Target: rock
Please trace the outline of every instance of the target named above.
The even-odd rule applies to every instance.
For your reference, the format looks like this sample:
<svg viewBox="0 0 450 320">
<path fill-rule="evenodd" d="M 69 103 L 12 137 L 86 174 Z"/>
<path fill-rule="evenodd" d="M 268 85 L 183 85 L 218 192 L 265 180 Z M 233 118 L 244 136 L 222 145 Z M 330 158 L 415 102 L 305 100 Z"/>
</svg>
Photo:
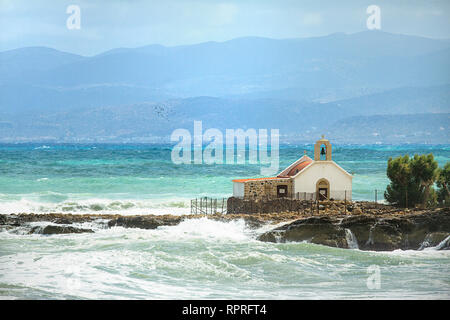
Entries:
<svg viewBox="0 0 450 320">
<path fill-rule="evenodd" d="M 436 249 L 443 250 L 449 250 L 450 248 L 450 239 L 447 240 L 449 241 L 443 241 L 446 240 L 450 235 L 450 233 L 442 232 L 434 232 L 427 235 L 421 245 L 419 249 L 420 250 L 431 247 L 435 247 L 439 246 L 440 247 Z"/>
<path fill-rule="evenodd" d="M 254 229 L 256 229 L 262 227 L 265 223 L 265 221 L 263 221 L 257 217 L 249 216 L 250 217 L 245 217 L 244 220 L 247 228 Z"/>
<path fill-rule="evenodd" d="M 55 219 L 51 222 L 58 224 L 72 224 L 72 223 L 69 219 L 65 218 L 57 218 Z"/>
<path fill-rule="evenodd" d="M 293 222 L 260 235 L 258 239 L 262 241 L 276 242 L 295 241 L 309 241 L 313 243 L 343 248 L 349 247 L 345 238 L 345 228 L 353 234 L 360 250 L 390 251 L 398 249 L 407 250 L 416 250 L 430 246 L 439 246 L 440 250 L 450 247 L 450 240 L 444 241 L 450 234 L 450 210 L 446 208 L 413 215 L 383 216 L 355 215 L 343 218 L 332 216 L 326 216 L 300 219 Z"/>
<path fill-rule="evenodd" d="M 436 247 L 437 250 L 450 250 L 450 235 L 448 235 L 443 241 L 439 243 Z"/>
<path fill-rule="evenodd" d="M 90 229 L 74 228 L 76 227 L 68 226 L 62 226 L 48 225 L 44 227 L 38 226 L 32 227 L 29 233 L 32 234 L 41 234 L 46 235 L 59 234 L 80 233 L 94 233 L 94 231 Z"/>
<path fill-rule="evenodd" d="M 265 233 L 258 237 L 258 240 L 270 242 L 302 241 L 308 241 L 312 243 L 342 248 L 347 247 L 347 242 L 345 236 L 345 230 L 334 224 L 332 219 L 328 217 L 310 217 L 312 218 L 301 219 L 289 224 Z"/>
<path fill-rule="evenodd" d="M 179 224 L 183 219 L 182 217 L 174 216 L 159 216 L 149 215 L 147 216 L 132 216 L 120 217 L 109 221 L 108 224 L 109 227 L 117 226 L 121 226 L 127 228 L 155 229 L 160 226 L 167 226 L 165 225 L 171 226 Z"/>
</svg>

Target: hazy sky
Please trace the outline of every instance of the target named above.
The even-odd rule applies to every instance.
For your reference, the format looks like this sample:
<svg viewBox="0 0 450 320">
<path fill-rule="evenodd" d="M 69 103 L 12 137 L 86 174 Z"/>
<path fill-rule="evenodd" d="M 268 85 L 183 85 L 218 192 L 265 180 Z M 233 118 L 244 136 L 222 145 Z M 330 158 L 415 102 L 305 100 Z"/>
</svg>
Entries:
<svg viewBox="0 0 450 320">
<path fill-rule="evenodd" d="M 0 51 L 27 46 L 46 46 L 65 51 L 87 55 L 92 55 L 117 47 L 136 47 L 156 43 L 166 45 L 190 44 L 207 41 L 223 41 L 244 36 L 258 36 L 274 38 L 291 38 L 317 36 L 338 32 L 352 33 L 366 30 L 366 21 L 368 17 L 366 10 L 369 5 L 378 5 L 381 10 L 381 31 L 417 35 L 435 38 L 450 38 L 450 0 L 444 0 L 338 0 L 230 0 L 131 0 L 127 1 L 113 0 L 0 0 Z M 81 11 L 81 28 L 77 30 L 69 30 L 66 25 L 66 21 L 70 15 L 65 12 L 69 5 L 78 5 Z"/>
</svg>

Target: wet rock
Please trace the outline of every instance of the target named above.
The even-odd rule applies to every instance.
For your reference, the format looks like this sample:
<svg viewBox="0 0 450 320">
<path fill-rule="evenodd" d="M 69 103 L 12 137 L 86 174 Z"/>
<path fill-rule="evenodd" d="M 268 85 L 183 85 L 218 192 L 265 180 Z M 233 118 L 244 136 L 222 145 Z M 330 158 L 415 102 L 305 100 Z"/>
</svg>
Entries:
<svg viewBox="0 0 450 320">
<path fill-rule="evenodd" d="M 337 225 L 335 220 L 329 217 L 312 217 L 309 218 L 298 220 L 292 223 L 275 229 L 269 232 L 262 234 L 258 239 L 262 241 L 271 242 L 307 241 L 312 243 L 325 245 L 335 247 L 345 248 L 348 246 L 345 235 L 345 230 L 341 228 Z"/>
<path fill-rule="evenodd" d="M 60 234 L 81 233 L 94 233 L 94 231 L 90 229 L 74 228 L 76 227 L 68 226 L 61 226 L 49 225 L 44 227 L 38 226 L 32 227 L 29 233 L 30 234 L 40 234 L 47 235 Z"/>
<path fill-rule="evenodd" d="M 244 220 L 247 228 L 252 229 L 257 229 L 263 226 L 263 225 L 267 222 L 263 221 L 257 217 L 253 217 L 252 216 L 248 217 L 245 217 Z"/>
<path fill-rule="evenodd" d="M 183 218 L 176 216 L 157 216 L 149 215 L 147 216 L 129 216 L 116 218 L 109 221 L 108 224 L 109 227 L 117 226 L 121 226 L 127 228 L 155 229 L 160 226 L 171 226 L 179 224 L 183 219 Z"/>
<path fill-rule="evenodd" d="M 58 224 L 72 224 L 72 221 L 66 218 L 57 218 L 55 219 L 51 222 Z"/>
<path fill-rule="evenodd" d="M 439 243 L 436 247 L 437 250 L 450 250 L 450 235 L 448 235 L 443 241 Z"/>
<path fill-rule="evenodd" d="M 343 218 L 328 216 L 300 219 L 291 223 L 262 234 L 258 239 L 262 241 L 276 242 L 297 241 L 309 241 L 313 243 L 343 248 L 347 248 L 348 244 L 345 238 L 345 229 L 351 230 L 360 250 L 389 251 L 399 249 L 406 250 L 410 249 L 415 250 L 429 246 L 439 246 L 439 249 L 447 249 L 450 245 L 450 238 L 447 244 L 444 240 L 450 236 L 450 210 L 446 208 L 412 215 L 382 216 L 370 215 L 355 215 Z"/>
<path fill-rule="evenodd" d="M 450 248 L 450 239 L 447 240 L 449 241 L 443 241 L 446 240 L 450 235 L 450 234 L 445 232 L 434 232 L 427 235 L 421 245 L 419 249 L 420 250 L 431 247 L 436 247 L 440 245 L 442 245 L 437 249 L 442 250 L 449 250 Z"/>
</svg>

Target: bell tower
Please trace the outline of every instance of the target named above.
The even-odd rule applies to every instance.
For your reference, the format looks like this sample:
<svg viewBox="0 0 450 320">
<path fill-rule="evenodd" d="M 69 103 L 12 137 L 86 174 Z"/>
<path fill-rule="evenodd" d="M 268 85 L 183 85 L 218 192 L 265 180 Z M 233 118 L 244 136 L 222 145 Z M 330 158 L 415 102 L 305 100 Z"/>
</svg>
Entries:
<svg viewBox="0 0 450 320">
<path fill-rule="evenodd" d="M 331 161 L 332 159 L 332 148 L 330 143 L 329 140 L 325 139 L 323 134 L 322 138 L 315 143 L 314 152 L 314 160 L 317 161 Z"/>
</svg>

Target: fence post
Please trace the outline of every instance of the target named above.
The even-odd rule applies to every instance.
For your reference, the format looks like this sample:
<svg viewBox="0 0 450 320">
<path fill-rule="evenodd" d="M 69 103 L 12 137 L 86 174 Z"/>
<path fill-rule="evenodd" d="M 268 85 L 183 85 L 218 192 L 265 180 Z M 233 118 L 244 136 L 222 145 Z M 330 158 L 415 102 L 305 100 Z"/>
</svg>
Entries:
<svg viewBox="0 0 450 320">
<path fill-rule="evenodd" d="M 346 215 L 346 206 L 347 208 L 346 203 L 347 205 L 346 198 L 346 189 L 344 192 L 344 212 Z"/>
<path fill-rule="evenodd" d="M 377 203 L 377 189 L 375 189 L 375 203 Z"/>
</svg>

